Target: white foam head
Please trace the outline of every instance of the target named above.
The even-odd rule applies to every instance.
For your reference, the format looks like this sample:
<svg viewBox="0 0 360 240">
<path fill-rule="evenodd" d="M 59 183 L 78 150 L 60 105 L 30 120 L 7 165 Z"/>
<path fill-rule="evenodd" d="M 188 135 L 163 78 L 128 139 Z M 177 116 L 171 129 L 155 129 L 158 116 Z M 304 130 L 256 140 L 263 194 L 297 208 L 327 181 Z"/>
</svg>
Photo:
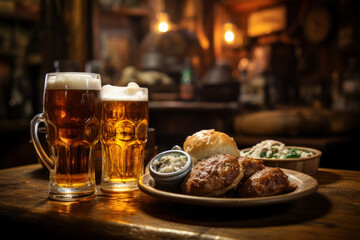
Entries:
<svg viewBox="0 0 360 240">
<path fill-rule="evenodd" d="M 146 88 L 141 88 L 135 83 L 132 82 L 127 85 L 127 87 L 121 87 L 109 85 L 106 85 L 102 87 L 102 100 L 105 101 L 148 101 L 148 89 Z"/>
<path fill-rule="evenodd" d="M 61 72 L 57 73 L 50 73 L 46 75 L 46 89 L 62 89 L 83 90 L 83 89 L 90 90 L 100 90 L 101 88 L 101 79 L 99 74 L 89 73 L 67 72 Z"/>
</svg>

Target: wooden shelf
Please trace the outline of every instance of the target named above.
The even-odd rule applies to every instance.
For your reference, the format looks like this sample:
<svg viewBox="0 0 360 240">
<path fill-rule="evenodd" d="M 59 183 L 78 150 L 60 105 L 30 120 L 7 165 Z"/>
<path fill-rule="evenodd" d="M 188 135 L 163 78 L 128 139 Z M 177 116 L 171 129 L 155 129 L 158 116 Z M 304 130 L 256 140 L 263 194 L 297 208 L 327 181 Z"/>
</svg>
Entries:
<svg viewBox="0 0 360 240">
<path fill-rule="evenodd" d="M 104 14 L 113 14 L 125 16 L 131 16 L 146 17 L 151 16 L 152 12 L 151 10 L 147 8 L 143 8 L 121 7 L 121 8 L 109 10 L 99 10 Z"/>
<path fill-rule="evenodd" d="M 40 17 L 37 15 L 32 15 L 20 14 L 16 13 L 12 14 L 0 13 L 0 20 L 3 20 L 17 22 L 23 22 L 34 23 L 40 20 Z"/>
<path fill-rule="evenodd" d="M 0 132 L 2 133 L 16 131 L 26 131 L 29 129 L 30 121 L 32 119 L 0 119 Z"/>
<path fill-rule="evenodd" d="M 149 109 L 152 110 L 183 110 L 200 111 L 204 110 L 211 111 L 236 111 L 240 108 L 238 102 L 213 102 L 193 101 L 189 102 L 183 101 L 149 101 Z"/>
<path fill-rule="evenodd" d="M 221 2 L 233 12 L 249 12 L 254 11 L 268 7 L 288 2 L 294 1 L 296 0 L 222 0 Z"/>
<path fill-rule="evenodd" d="M 0 49 L 0 56 L 3 57 L 15 57 L 19 54 L 15 51 L 13 50 L 4 49 Z"/>
</svg>

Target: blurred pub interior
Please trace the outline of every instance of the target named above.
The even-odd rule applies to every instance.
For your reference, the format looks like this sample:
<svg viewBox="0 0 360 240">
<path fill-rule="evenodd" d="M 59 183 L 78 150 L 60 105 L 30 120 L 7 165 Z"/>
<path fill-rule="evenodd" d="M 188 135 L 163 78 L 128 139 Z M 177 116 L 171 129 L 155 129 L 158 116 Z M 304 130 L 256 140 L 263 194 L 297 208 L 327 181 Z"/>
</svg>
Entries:
<svg viewBox="0 0 360 240">
<path fill-rule="evenodd" d="M 354 0 L 122 0 L 0 0 L 0 125 L 1 139 L 0 168 L 4 168 L 38 162 L 30 140 L 29 123 L 34 115 L 42 111 L 42 100 L 44 77 L 47 72 L 70 71 L 100 72 L 103 84 L 125 85 L 132 80 L 149 88 L 150 127 L 155 129 L 155 137 L 148 144 L 157 146 L 159 151 L 170 149 L 174 144 L 182 145 L 186 137 L 199 130 L 213 128 L 227 133 L 235 139 L 239 148 L 250 147 L 264 139 L 277 139 L 288 145 L 314 147 L 324 152 L 320 166 L 325 167 L 359 170 L 357 138 L 359 137 L 360 81 L 360 2 Z"/>
</svg>

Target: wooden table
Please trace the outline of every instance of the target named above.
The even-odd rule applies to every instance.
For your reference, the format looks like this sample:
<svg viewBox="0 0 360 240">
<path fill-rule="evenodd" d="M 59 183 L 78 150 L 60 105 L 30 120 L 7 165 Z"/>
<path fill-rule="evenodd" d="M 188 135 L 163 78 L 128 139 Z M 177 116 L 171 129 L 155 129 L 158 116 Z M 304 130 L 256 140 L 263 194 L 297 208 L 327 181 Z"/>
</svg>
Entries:
<svg viewBox="0 0 360 240">
<path fill-rule="evenodd" d="M 360 172 L 356 171 L 321 169 L 314 177 L 318 180 L 320 185 L 317 193 L 295 201 L 270 206 L 241 208 L 204 207 L 178 204 L 155 198 L 139 191 L 109 196 L 105 196 L 100 193 L 92 200 L 81 202 L 67 203 L 54 201 L 47 198 L 48 174 L 40 165 L 34 164 L 0 171 L 0 209 L 1 231 L 2 237 L 11 232 L 13 238 L 24 236 L 28 237 L 33 235 L 38 238 L 65 239 L 73 238 L 82 239 L 317 239 L 357 239 L 360 235 Z"/>
</svg>

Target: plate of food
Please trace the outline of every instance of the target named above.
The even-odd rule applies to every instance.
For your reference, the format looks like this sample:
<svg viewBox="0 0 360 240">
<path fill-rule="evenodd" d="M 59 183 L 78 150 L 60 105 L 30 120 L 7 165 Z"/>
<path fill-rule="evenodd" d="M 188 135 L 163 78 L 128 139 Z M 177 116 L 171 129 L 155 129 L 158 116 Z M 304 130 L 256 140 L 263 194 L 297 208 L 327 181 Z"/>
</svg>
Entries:
<svg viewBox="0 0 360 240">
<path fill-rule="evenodd" d="M 246 157 L 251 157 L 255 159 L 263 161 L 263 164 L 267 166 L 284 168 L 293 170 L 312 175 L 316 173 L 320 163 L 322 152 L 316 149 L 306 147 L 296 146 L 287 146 L 283 143 L 275 140 L 265 140 L 250 148 L 240 150 L 240 155 Z"/>
<path fill-rule="evenodd" d="M 176 150 L 176 152 L 167 151 L 156 156 L 149 163 L 149 171 L 138 179 L 138 185 L 140 190 L 147 194 L 173 202 L 195 205 L 230 207 L 243 207 L 268 205 L 286 202 L 301 198 L 316 192 L 318 187 L 317 180 L 306 174 L 297 171 L 275 167 L 265 166 L 262 161 L 249 157 L 241 157 L 234 140 L 224 133 L 212 129 L 200 131 L 187 138 L 183 145 L 183 150 Z"/>
</svg>

